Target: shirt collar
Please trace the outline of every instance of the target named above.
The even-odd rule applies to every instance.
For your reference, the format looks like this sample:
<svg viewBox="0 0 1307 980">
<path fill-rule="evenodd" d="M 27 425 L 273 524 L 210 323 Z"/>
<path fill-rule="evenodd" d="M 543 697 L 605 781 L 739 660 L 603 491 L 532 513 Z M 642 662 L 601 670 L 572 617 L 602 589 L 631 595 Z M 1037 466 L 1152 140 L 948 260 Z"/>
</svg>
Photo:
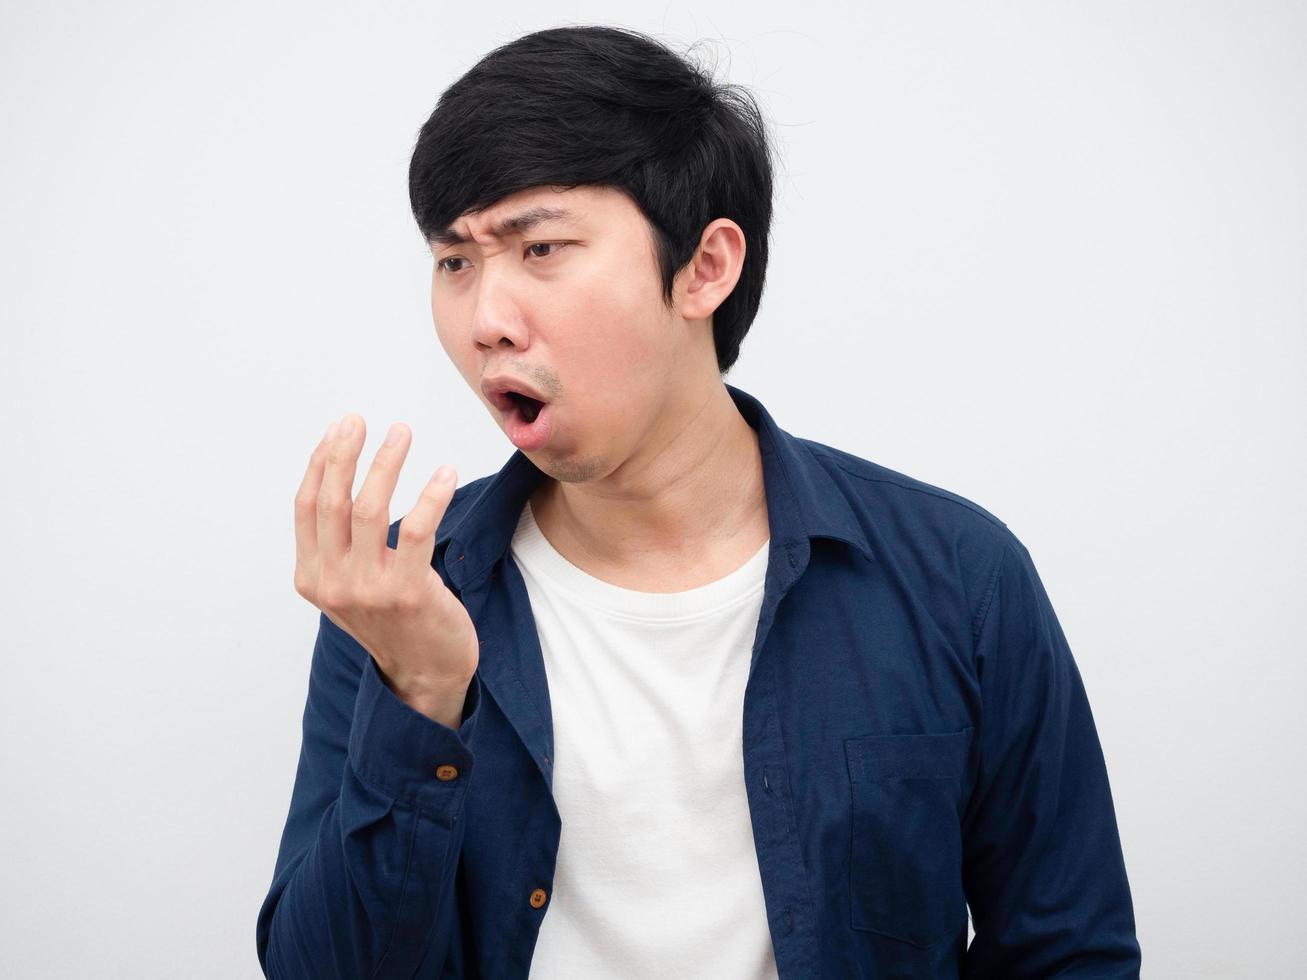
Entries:
<svg viewBox="0 0 1307 980">
<path fill-rule="evenodd" d="M 758 433 L 773 555 L 784 547 L 794 563 L 796 546 L 803 550 L 802 563 L 806 564 L 811 538 L 837 539 L 859 550 L 869 560 L 875 560 L 867 533 L 850 503 L 848 479 L 836 479 L 814 450 L 821 445 L 795 437 L 779 427 L 758 398 L 728 383 L 724 385 L 741 414 Z M 447 545 L 445 565 L 455 583 L 462 589 L 490 570 L 507 550 L 526 502 L 544 475 L 523 451 L 517 449 L 498 472 L 465 488 L 473 497 L 437 534 L 436 551 Z"/>
</svg>

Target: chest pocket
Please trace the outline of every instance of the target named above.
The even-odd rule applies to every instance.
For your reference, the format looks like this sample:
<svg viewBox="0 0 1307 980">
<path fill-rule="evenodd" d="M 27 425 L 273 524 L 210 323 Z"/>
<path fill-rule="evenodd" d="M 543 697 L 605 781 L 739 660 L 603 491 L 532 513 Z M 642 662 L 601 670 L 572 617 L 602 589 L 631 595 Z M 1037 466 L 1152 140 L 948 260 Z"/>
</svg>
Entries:
<svg viewBox="0 0 1307 980">
<path fill-rule="evenodd" d="M 852 788 L 850 890 L 853 929 L 881 934 L 924 949 L 956 934 L 964 920 L 966 905 L 962 882 L 961 814 L 963 782 L 973 729 L 969 727 L 957 732 L 940 734 L 868 735 L 844 740 Z"/>
</svg>

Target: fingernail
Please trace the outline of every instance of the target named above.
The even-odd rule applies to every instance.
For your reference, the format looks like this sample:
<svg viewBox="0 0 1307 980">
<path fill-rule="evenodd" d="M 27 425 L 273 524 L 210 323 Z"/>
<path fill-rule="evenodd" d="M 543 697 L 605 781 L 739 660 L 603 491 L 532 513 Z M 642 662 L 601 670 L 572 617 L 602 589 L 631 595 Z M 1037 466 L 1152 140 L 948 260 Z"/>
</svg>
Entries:
<svg viewBox="0 0 1307 980">
<path fill-rule="evenodd" d="M 452 480 L 454 473 L 453 469 L 447 464 L 442 464 L 434 474 L 433 479 L 435 482 L 442 483 Z"/>
<path fill-rule="evenodd" d="M 393 446 L 399 442 L 402 434 L 402 428 L 396 423 L 390 427 L 384 442 L 385 446 Z"/>
<path fill-rule="evenodd" d="M 351 435 L 354 428 L 354 419 L 348 416 L 342 419 L 340 428 L 338 434 L 339 438 L 346 438 Z"/>
</svg>

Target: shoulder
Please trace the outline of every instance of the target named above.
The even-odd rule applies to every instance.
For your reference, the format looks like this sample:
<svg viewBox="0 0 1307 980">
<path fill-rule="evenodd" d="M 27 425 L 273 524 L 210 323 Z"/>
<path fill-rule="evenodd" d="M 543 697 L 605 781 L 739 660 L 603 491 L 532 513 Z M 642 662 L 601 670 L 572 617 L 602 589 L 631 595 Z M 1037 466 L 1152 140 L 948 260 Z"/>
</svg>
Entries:
<svg viewBox="0 0 1307 980">
<path fill-rule="evenodd" d="M 828 474 L 855 514 L 878 561 L 928 587 L 948 582 L 960 584 L 973 610 L 981 606 L 1005 553 L 1022 545 L 1005 521 L 971 498 L 815 440 L 801 438 L 796 440 Z"/>
<path fill-rule="evenodd" d="M 837 469 L 854 478 L 862 485 L 862 497 L 891 506 L 927 512 L 944 519 L 966 524 L 973 523 L 1001 532 L 1007 528 L 1006 523 L 978 503 L 958 493 L 934 485 L 853 454 L 813 440 L 799 438 L 798 442 L 806 448 L 829 470 Z"/>
<path fill-rule="evenodd" d="M 1012 533 L 1005 522 L 979 503 L 959 493 L 930 483 L 837 448 L 809 439 L 797 439 L 830 474 L 843 476 L 856 501 L 872 511 L 938 527 L 952 527 L 1005 543 Z"/>
</svg>

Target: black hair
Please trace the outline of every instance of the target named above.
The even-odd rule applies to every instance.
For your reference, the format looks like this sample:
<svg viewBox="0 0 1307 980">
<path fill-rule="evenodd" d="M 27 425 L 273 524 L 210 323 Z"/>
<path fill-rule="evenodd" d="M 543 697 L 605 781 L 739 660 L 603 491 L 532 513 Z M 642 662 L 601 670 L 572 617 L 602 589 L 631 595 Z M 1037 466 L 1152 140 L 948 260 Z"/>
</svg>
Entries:
<svg viewBox="0 0 1307 980">
<path fill-rule="evenodd" d="M 537 186 L 610 186 L 627 193 L 651 225 L 664 302 L 670 307 L 674 276 L 693 257 L 704 228 L 717 217 L 728 217 L 741 227 L 747 247 L 739 281 L 712 316 L 718 369 L 723 374 L 732 366 L 759 307 L 765 281 L 773 197 L 772 146 L 758 105 L 745 88 L 714 82 L 709 74 L 658 40 L 626 28 L 593 25 L 551 28 L 524 35 L 491 51 L 443 92 L 419 133 L 409 167 L 410 204 L 419 229 L 427 242 L 463 213 L 483 211 L 504 196 Z"/>
</svg>

